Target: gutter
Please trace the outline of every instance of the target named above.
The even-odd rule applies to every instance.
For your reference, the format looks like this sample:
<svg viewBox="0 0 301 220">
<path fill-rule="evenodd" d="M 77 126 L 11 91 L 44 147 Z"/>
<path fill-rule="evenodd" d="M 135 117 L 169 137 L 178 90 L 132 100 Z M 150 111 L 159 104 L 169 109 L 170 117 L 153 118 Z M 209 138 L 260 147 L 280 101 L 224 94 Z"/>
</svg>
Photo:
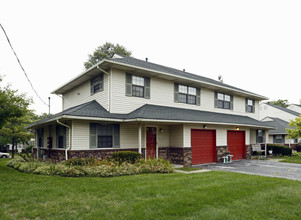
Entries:
<svg viewBox="0 0 301 220">
<path fill-rule="evenodd" d="M 63 126 L 68 128 L 69 136 L 69 147 L 65 149 L 65 159 L 67 162 L 68 158 L 68 150 L 72 149 L 71 148 L 71 127 L 61 122 L 57 119 L 57 121 L 56 119 L 57 123 Z"/>
</svg>

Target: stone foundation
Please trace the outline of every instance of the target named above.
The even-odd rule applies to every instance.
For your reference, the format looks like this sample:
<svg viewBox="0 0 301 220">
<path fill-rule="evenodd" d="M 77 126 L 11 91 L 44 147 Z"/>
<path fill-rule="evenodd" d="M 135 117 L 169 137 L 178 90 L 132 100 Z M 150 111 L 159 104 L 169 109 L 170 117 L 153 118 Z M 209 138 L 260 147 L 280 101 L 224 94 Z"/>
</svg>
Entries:
<svg viewBox="0 0 301 220">
<path fill-rule="evenodd" d="M 218 146 L 216 147 L 217 157 L 216 155 L 217 161 L 216 159 L 217 163 L 223 163 L 223 158 L 221 157 L 225 156 L 225 154 L 228 150 L 228 146 Z"/>
<path fill-rule="evenodd" d="M 192 153 L 191 148 L 179 148 L 167 147 L 163 147 L 158 149 L 158 154 L 159 158 L 167 159 L 171 161 L 171 163 L 178 164 L 186 166 L 191 166 L 192 162 Z M 112 148 L 113 149 L 102 149 L 80 150 L 68 150 L 68 159 L 75 158 L 87 158 L 91 157 L 100 159 L 104 159 L 109 158 L 114 152 L 123 151 L 129 151 L 138 152 L 138 149 L 128 148 L 120 148 L 116 149 Z M 41 158 L 43 158 L 43 155 L 46 155 L 47 159 L 53 162 L 59 162 L 65 160 L 65 149 L 51 149 L 41 148 Z M 37 154 L 37 149 L 33 147 L 33 151 L 35 158 Z M 145 158 L 145 150 L 143 147 L 142 152 L 142 158 Z"/>
</svg>

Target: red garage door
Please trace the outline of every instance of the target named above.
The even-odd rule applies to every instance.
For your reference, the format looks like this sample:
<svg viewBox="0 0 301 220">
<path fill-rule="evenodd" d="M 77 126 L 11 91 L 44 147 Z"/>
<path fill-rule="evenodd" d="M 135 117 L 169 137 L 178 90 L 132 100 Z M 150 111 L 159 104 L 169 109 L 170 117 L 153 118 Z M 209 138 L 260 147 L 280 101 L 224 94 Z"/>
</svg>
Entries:
<svg viewBox="0 0 301 220">
<path fill-rule="evenodd" d="M 227 138 L 228 150 L 229 150 L 231 155 L 233 155 L 233 158 L 231 159 L 236 160 L 245 159 L 246 152 L 245 151 L 245 132 L 243 131 L 228 131 L 227 134 Z"/>
<path fill-rule="evenodd" d="M 200 130 L 192 129 L 191 132 L 191 136 L 192 156 L 192 164 L 195 165 L 195 164 L 210 163 L 216 162 L 216 141 L 215 130 Z"/>
</svg>

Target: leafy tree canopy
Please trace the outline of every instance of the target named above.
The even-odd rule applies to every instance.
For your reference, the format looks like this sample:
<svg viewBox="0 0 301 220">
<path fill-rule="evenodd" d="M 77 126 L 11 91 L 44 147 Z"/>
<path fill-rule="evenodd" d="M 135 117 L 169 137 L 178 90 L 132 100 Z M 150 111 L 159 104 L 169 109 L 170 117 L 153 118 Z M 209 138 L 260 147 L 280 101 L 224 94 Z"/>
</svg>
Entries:
<svg viewBox="0 0 301 220">
<path fill-rule="evenodd" d="M 291 129 L 287 129 L 288 137 L 292 139 L 295 138 L 300 138 L 301 136 L 301 114 L 299 117 L 294 120 L 291 120 L 289 124 L 290 128 Z"/>
<path fill-rule="evenodd" d="M 3 87 L 0 84 L 0 129 L 6 121 L 10 118 L 19 117 L 23 116 L 24 112 L 24 109 L 27 109 L 30 104 L 33 103 L 31 99 L 26 98 L 25 94 L 17 94 L 17 90 L 15 90 L 11 89 L 10 85 Z M 0 76 L 0 83 L 2 82 L 3 78 L 4 77 Z"/>
<path fill-rule="evenodd" d="M 88 61 L 84 63 L 85 70 L 86 69 L 87 69 L 99 62 L 101 60 L 105 58 L 112 58 L 114 54 L 124 55 L 127 56 L 131 56 L 131 51 L 128 51 L 124 46 L 117 44 L 116 45 L 109 42 L 107 42 L 100 46 L 99 46 L 95 49 L 93 53 L 88 55 Z"/>
<path fill-rule="evenodd" d="M 285 107 L 288 107 L 288 100 L 285 100 L 279 99 L 277 100 L 269 101 L 266 103 L 280 106 L 287 108 Z"/>
</svg>

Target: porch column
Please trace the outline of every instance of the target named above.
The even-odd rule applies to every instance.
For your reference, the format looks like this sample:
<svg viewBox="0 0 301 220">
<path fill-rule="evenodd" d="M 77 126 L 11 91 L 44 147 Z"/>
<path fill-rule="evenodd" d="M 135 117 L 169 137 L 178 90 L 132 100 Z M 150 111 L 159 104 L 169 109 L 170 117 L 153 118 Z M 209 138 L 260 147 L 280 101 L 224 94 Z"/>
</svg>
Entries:
<svg viewBox="0 0 301 220">
<path fill-rule="evenodd" d="M 269 130 L 265 130 L 265 157 L 267 157 L 267 143 L 269 136 L 268 132 L 269 134 Z"/>
<path fill-rule="evenodd" d="M 142 151 L 141 149 L 142 147 L 142 143 L 141 138 L 142 140 L 141 136 L 141 132 L 142 134 L 141 129 L 141 123 L 139 123 L 138 132 L 138 151 L 141 155 Z"/>
</svg>

